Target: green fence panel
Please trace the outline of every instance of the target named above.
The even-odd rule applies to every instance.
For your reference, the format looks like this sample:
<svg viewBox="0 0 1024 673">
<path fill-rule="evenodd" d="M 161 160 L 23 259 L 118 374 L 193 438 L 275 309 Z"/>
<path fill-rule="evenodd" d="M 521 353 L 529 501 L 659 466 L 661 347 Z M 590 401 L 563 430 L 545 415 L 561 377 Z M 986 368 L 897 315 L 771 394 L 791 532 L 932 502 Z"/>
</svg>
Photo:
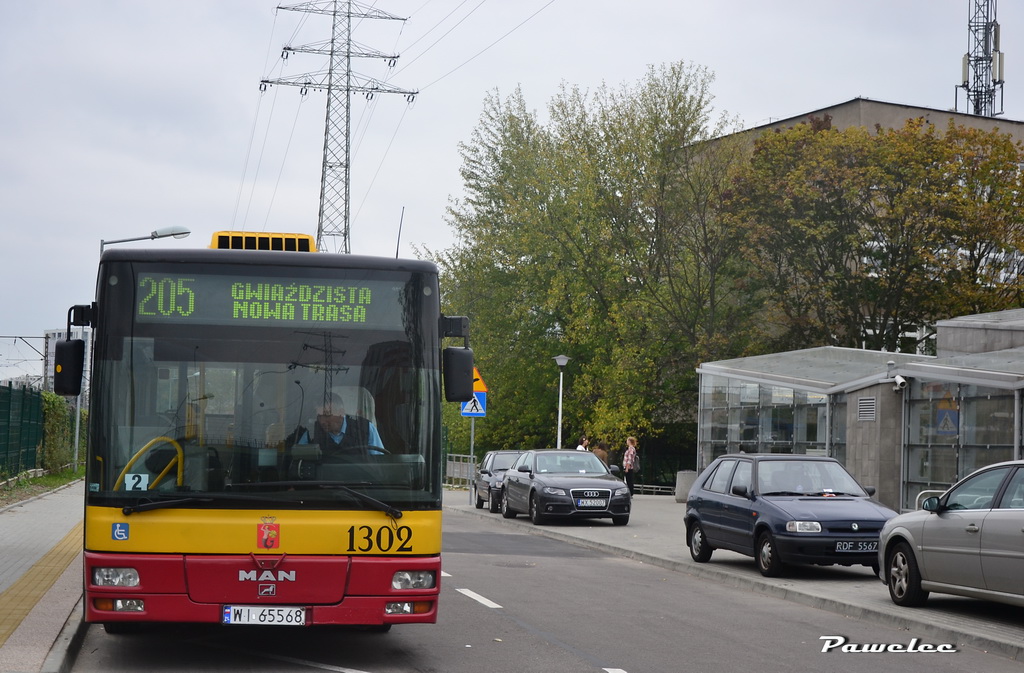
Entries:
<svg viewBox="0 0 1024 673">
<path fill-rule="evenodd" d="M 0 477 L 12 477 L 26 470 L 37 468 L 37 449 L 41 442 L 43 431 L 43 405 L 41 392 L 25 387 L 16 388 L 12 385 L 0 386 Z"/>
</svg>

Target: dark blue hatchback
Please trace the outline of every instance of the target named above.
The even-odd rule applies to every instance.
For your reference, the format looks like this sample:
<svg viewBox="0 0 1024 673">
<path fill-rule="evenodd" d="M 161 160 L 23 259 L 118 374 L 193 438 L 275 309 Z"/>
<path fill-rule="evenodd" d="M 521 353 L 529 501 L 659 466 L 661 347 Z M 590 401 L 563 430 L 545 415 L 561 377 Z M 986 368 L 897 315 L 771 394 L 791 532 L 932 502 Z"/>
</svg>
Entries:
<svg viewBox="0 0 1024 673">
<path fill-rule="evenodd" d="M 692 558 L 698 562 L 707 562 L 716 548 L 726 549 L 754 557 L 761 573 L 768 577 L 781 575 L 787 564 L 844 565 L 864 565 L 873 567 L 877 573 L 877 549 L 880 530 L 886 521 L 897 513 L 872 499 L 874 488 L 864 489 L 835 458 L 785 454 L 729 454 L 718 458 L 701 473 L 688 494 L 686 518 L 686 539 Z"/>
</svg>

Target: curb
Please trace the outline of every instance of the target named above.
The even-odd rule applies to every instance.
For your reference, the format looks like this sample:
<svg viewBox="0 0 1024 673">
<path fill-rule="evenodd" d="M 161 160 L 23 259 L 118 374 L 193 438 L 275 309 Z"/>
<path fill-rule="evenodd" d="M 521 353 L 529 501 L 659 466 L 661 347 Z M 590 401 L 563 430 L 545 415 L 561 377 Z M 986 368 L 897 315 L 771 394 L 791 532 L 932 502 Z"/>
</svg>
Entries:
<svg viewBox="0 0 1024 673">
<path fill-rule="evenodd" d="M 74 664 L 89 626 L 84 620 L 83 598 L 80 597 L 51 648 L 41 668 L 39 673 L 69 673 Z"/>
</svg>

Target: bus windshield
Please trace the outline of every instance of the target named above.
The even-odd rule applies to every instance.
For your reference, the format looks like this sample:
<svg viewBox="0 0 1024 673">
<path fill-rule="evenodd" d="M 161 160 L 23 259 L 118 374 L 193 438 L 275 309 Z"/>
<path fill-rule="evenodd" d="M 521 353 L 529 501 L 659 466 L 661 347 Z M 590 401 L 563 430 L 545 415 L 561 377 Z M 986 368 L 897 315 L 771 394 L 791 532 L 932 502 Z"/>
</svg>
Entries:
<svg viewBox="0 0 1024 673">
<path fill-rule="evenodd" d="M 88 504 L 147 509 L 187 502 L 189 507 L 311 507 L 332 509 L 436 508 L 440 500 L 440 472 L 438 295 L 436 272 L 390 268 L 331 268 L 304 261 L 295 265 L 209 264 L 126 258 L 123 254 L 101 263 L 97 301 L 101 321 L 95 343 L 88 481 Z"/>
</svg>

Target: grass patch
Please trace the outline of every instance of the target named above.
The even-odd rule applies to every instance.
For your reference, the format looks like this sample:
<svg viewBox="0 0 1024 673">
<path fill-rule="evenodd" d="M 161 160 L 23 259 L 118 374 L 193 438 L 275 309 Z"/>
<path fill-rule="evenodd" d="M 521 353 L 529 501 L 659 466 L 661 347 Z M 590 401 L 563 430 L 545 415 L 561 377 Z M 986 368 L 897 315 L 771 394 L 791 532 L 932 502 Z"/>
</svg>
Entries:
<svg viewBox="0 0 1024 673">
<path fill-rule="evenodd" d="M 0 488 L 0 508 L 26 500 L 51 491 L 84 477 L 85 470 L 84 465 L 77 470 L 66 470 L 33 477 L 26 477 L 10 483 Z"/>
</svg>

